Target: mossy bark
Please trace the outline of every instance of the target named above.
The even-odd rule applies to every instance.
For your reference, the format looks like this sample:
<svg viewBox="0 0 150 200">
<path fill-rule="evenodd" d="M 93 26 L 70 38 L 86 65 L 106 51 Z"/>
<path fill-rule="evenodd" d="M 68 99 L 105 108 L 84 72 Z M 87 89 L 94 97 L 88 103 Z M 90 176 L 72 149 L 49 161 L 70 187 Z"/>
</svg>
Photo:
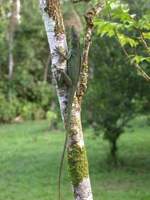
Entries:
<svg viewBox="0 0 150 200">
<path fill-rule="evenodd" d="M 82 148 L 76 144 L 74 146 L 73 144 L 71 148 L 69 152 L 68 150 L 68 159 L 69 171 L 71 175 L 72 184 L 75 186 L 78 186 L 81 181 L 85 178 L 87 178 L 89 173 L 88 172 L 88 165 L 86 153 L 85 147 Z"/>
<path fill-rule="evenodd" d="M 90 182 L 89 175 L 88 161 L 87 158 L 86 149 L 84 143 L 84 138 L 82 129 L 81 118 L 81 112 L 80 97 L 79 99 L 75 93 L 75 95 L 73 101 L 72 109 L 71 114 L 70 126 L 67 149 L 68 167 L 70 175 L 70 176 L 74 190 L 74 195 L 76 200 L 91 200 L 93 199 Z"/>
</svg>

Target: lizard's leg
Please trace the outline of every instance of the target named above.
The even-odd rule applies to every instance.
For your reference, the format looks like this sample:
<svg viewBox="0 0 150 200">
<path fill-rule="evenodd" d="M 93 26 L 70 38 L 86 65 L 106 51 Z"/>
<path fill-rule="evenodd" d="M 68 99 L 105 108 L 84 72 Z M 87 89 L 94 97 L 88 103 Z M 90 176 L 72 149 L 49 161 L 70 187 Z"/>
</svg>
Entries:
<svg viewBox="0 0 150 200">
<path fill-rule="evenodd" d="M 67 60 L 69 60 L 71 58 L 72 54 L 72 49 L 70 49 L 69 51 L 68 49 L 67 56 Z"/>
<path fill-rule="evenodd" d="M 70 77 L 68 75 L 64 70 L 65 69 L 57 69 L 57 74 L 56 79 L 58 87 L 59 87 L 65 84 L 66 85 L 69 87 L 73 86 L 72 85 L 72 81 Z"/>
<path fill-rule="evenodd" d="M 55 50 L 55 52 L 59 54 L 63 61 L 64 60 L 68 60 L 68 54 L 65 49 L 64 49 L 60 47 L 56 47 Z"/>
<path fill-rule="evenodd" d="M 72 54 L 72 49 L 71 49 L 66 52 L 63 48 L 58 47 L 57 46 L 55 50 L 63 59 L 64 60 L 69 60 L 71 58 Z"/>
</svg>

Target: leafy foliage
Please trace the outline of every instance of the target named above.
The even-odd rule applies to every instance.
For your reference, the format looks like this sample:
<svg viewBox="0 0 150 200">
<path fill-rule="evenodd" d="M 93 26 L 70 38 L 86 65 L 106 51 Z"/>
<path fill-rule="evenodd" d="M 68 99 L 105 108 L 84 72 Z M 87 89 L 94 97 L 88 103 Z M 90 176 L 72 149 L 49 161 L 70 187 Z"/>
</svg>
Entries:
<svg viewBox="0 0 150 200">
<path fill-rule="evenodd" d="M 149 49 L 150 41 L 150 16 L 148 12 L 148 14 L 144 14 L 143 16 L 139 18 L 140 17 L 135 14 L 130 14 L 130 10 L 128 4 L 125 4 L 118 0 L 106 0 L 106 7 L 103 14 L 103 18 L 104 19 L 100 18 L 95 19 L 95 25 L 97 29 L 97 34 L 101 36 L 101 37 L 106 36 L 113 38 L 115 37 L 120 44 L 120 45 L 124 52 L 127 57 L 132 64 L 135 64 L 135 68 L 138 64 L 137 68 L 140 73 L 139 74 L 144 76 L 144 70 L 142 74 L 142 68 L 140 69 L 139 63 L 143 65 L 141 66 L 149 72 L 148 67 L 149 66 L 145 67 L 145 63 L 148 65 L 150 62 L 149 56 L 150 54 L 150 47 Z M 150 80 L 150 77 L 146 76 L 148 77 L 146 78 Z M 140 48 L 140 54 L 138 54 L 139 50 Z M 128 50 L 125 49 L 128 48 Z"/>
</svg>

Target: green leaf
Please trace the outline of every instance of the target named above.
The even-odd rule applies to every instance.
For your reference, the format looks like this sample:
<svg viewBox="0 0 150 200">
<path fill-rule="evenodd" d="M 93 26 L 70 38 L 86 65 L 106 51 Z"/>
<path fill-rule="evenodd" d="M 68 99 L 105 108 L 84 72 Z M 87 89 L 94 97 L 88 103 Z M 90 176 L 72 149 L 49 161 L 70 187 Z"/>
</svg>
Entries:
<svg viewBox="0 0 150 200">
<path fill-rule="evenodd" d="M 100 19 L 96 19 L 94 22 L 94 24 L 97 28 L 97 34 L 101 36 L 102 38 L 104 35 L 108 35 L 106 36 L 111 37 L 115 35 L 116 30 L 118 30 L 118 31 L 123 29 L 123 28 L 122 24 L 116 23 L 118 22 L 113 22 L 107 21 Z"/>
<path fill-rule="evenodd" d="M 150 39 L 150 32 L 144 32 L 146 33 L 142 33 L 145 39 Z"/>
<path fill-rule="evenodd" d="M 148 30 L 150 30 L 150 14 L 146 14 L 148 15 L 145 15 L 138 21 L 137 26 L 139 28 L 143 30 L 143 29 Z"/>
<path fill-rule="evenodd" d="M 144 61 L 150 62 L 150 57 L 144 57 L 140 55 L 136 55 L 136 57 L 135 55 L 131 61 L 133 63 L 134 62 L 138 64 Z"/>
<path fill-rule="evenodd" d="M 124 46 L 128 44 L 132 47 L 136 47 L 138 45 L 138 41 L 134 39 L 124 35 L 125 34 L 117 33 L 119 40 L 122 46 Z"/>
</svg>

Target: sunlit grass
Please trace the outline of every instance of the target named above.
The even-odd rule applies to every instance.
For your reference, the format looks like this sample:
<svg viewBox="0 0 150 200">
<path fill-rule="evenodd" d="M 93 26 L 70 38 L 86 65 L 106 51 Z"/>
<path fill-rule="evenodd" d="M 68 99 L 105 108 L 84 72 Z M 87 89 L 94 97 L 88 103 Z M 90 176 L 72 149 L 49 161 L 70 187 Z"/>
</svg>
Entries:
<svg viewBox="0 0 150 200">
<path fill-rule="evenodd" d="M 44 121 L 39 122 L 27 122 L 22 124 L 12 125 L 1 125 L 0 128 L 0 200 L 57 200 L 58 195 L 57 182 L 59 163 L 64 140 L 64 131 L 52 131 L 48 130 L 48 122 Z M 122 135 L 119 141 L 119 151 L 118 156 L 121 164 L 116 168 L 110 165 L 107 160 L 108 147 L 108 143 L 100 137 L 96 138 L 90 129 L 84 130 L 89 160 L 91 180 L 95 200 L 150 200 L 150 126 L 148 126 L 143 118 L 139 118 L 133 122 L 133 128 L 127 129 L 125 134 Z M 69 200 L 73 199 L 69 180 L 69 176 L 67 172 L 67 166 L 65 165 L 65 170 L 62 186 L 62 194 L 64 200 Z"/>
</svg>

